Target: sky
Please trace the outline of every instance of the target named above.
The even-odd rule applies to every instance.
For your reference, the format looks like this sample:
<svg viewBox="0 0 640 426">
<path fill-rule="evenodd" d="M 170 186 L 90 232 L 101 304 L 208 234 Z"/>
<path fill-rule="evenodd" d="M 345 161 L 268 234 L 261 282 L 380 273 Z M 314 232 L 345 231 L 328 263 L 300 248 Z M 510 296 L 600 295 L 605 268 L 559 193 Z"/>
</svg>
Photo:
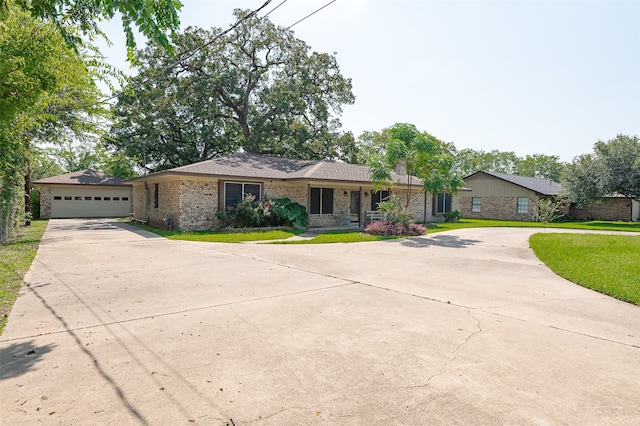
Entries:
<svg viewBox="0 0 640 426">
<path fill-rule="evenodd" d="M 561 161 L 570 161 L 576 156 L 592 152 L 595 141 L 613 139 L 618 133 L 640 136 L 640 1 L 578 0 L 507 0 L 497 1 L 475 0 L 336 0 L 319 12 L 292 27 L 296 37 L 305 41 L 313 51 L 335 53 L 342 75 L 352 80 L 355 103 L 344 107 L 341 119 L 343 131 L 350 131 L 357 137 L 364 131 L 379 131 L 398 122 L 410 123 L 442 140 L 454 143 L 457 149 L 513 151 L 520 157 L 536 153 L 559 156 Z M 184 6 L 180 13 L 181 27 L 227 28 L 234 22 L 233 9 L 258 9 L 266 0 L 183 0 Z M 268 16 L 276 25 L 288 27 L 332 0 L 287 0 Z M 115 20 L 102 26 L 114 44 L 110 47 L 100 46 L 109 63 L 128 73 L 136 72 L 129 69 L 120 21 Z M 262 11 L 261 16 L 280 4 L 283 0 L 274 0 Z"/>
</svg>

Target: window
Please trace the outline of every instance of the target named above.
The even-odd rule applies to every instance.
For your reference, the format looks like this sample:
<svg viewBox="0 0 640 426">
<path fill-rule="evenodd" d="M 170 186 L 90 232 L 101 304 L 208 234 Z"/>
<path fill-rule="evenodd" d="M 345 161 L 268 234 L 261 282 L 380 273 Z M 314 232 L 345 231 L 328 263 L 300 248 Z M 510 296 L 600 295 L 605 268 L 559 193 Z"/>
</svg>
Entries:
<svg viewBox="0 0 640 426">
<path fill-rule="evenodd" d="M 53 196 L 54 200 L 61 200 L 61 196 L 54 196 L 54 198 Z"/>
<path fill-rule="evenodd" d="M 310 193 L 310 214 L 333 214 L 333 188 L 311 188 Z"/>
<path fill-rule="evenodd" d="M 80 196 L 76 196 L 75 195 L 74 200 L 82 200 L 82 197 Z"/>
<path fill-rule="evenodd" d="M 104 197 L 103 200 L 106 201 L 110 201 L 111 199 L 111 197 Z"/>
<path fill-rule="evenodd" d="M 378 204 L 383 201 L 387 200 L 390 194 L 391 193 L 387 190 L 379 190 L 381 191 L 373 192 L 372 190 L 371 197 L 371 211 L 378 210 Z"/>
<path fill-rule="evenodd" d="M 156 183 L 154 185 L 154 208 L 158 208 L 159 206 L 159 185 L 160 184 Z"/>
<path fill-rule="evenodd" d="M 97 196 L 95 197 L 94 198 L 95 201 L 100 201 L 101 199 L 101 197 Z"/>
<path fill-rule="evenodd" d="M 480 212 L 481 210 L 481 199 L 478 197 L 472 197 L 471 210 L 473 212 Z"/>
<path fill-rule="evenodd" d="M 72 200 L 72 197 L 70 196 L 64 196 L 64 200 Z"/>
<path fill-rule="evenodd" d="M 257 183 L 226 182 L 225 181 L 224 189 L 225 187 L 224 208 L 233 206 L 243 199 L 246 195 L 252 195 L 259 199 L 261 198 L 261 185 Z"/>
<path fill-rule="evenodd" d="M 528 213 L 528 198 L 526 197 L 518 197 L 517 200 L 517 213 Z"/>
<path fill-rule="evenodd" d="M 129 199 L 129 197 L 122 197 L 122 201 L 128 201 Z"/>
<path fill-rule="evenodd" d="M 452 207 L 452 194 L 448 193 L 438 193 L 434 198 L 434 214 L 442 214 L 450 212 Z"/>
<path fill-rule="evenodd" d="M 84 200 L 91 201 L 92 199 L 92 197 L 90 196 L 86 196 L 85 195 Z"/>
<path fill-rule="evenodd" d="M 118 197 L 113 197 L 113 201 L 118 201 L 121 199 Z"/>
</svg>

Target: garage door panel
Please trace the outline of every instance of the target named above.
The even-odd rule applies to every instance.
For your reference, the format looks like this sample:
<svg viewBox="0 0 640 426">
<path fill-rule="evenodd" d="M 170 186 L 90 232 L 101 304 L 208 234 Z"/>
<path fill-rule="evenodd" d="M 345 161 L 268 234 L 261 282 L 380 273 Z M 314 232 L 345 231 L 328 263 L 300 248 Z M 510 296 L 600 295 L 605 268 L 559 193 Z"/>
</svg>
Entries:
<svg viewBox="0 0 640 426">
<path fill-rule="evenodd" d="M 56 188 L 51 190 L 51 218 L 58 218 L 85 217 L 117 217 L 130 215 L 131 207 L 131 193 L 130 189 L 107 188 Z"/>
</svg>

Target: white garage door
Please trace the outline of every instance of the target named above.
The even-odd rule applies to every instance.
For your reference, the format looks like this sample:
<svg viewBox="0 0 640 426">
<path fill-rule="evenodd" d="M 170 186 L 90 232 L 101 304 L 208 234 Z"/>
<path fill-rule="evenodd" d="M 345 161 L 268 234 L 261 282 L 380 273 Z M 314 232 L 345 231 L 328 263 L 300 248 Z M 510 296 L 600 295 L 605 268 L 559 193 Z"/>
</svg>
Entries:
<svg viewBox="0 0 640 426">
<path fill-rule="evenodd" d="M 74 188 L 70 187 L 62 188 L 52 188 L 51 195 L 51 218 L 57 218 L 86 217 L 114 217 L 129 216 L 131 209 L 131 191 L 128 187 L 127 189 L 98 187 L 88 187 Z"/>
</svg>

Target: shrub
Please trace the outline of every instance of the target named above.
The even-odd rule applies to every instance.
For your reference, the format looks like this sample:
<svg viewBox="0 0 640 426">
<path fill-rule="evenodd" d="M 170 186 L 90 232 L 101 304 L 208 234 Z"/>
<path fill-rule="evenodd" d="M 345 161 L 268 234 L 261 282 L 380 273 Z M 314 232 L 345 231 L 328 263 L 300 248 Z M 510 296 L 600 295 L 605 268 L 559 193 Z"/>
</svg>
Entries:
<svg viewBox="0 0 640 426">
<path fill-rule="evenodd" d="M 289 226 L 300 228 L 305 228 L 307 215 L 305 207 L 286 198 L 271 200 L 272 199 L 256 200 L 254 195 L 247 195 L 244 199 L 240 201 L 235 205 L 227 208 L 223 211 L 219 211 L 216 215 L 223 227 L 243 228 L 250 227 Z"/>
<path fill-rule="evenodd" d="M 388 220 L 395 224 L 401 224 L 405 227 L 407 227 L 412 223 L 413 219 L 412 214 L 407 209 L 403 207 L 398 197 L 392 194 L 386 200 L 379 203 L 378 206 L 378 210 L 386 216 Z"/>
<path fill-rule="evenodd" d="M 384 220 L 382 221 L 377 221 L 373 222 L 364 228 L 364 232 L 372 235 L 383 236 L 413 236 L 422 235 L 426 232 L 426 228 L 424 226 L 412 223 L 406 226 L 399 224 L 395 224 L 389 220 Z"/>
<path fill-rule="evenodd" d="M 459 222 L 460 218 L 461 218 L 459 210 L 455 210 L 453 211 L 447 212 L 443 214 L 446 223 L 447 222 L 452 223 L 455 222 Z"/>
</svg>

